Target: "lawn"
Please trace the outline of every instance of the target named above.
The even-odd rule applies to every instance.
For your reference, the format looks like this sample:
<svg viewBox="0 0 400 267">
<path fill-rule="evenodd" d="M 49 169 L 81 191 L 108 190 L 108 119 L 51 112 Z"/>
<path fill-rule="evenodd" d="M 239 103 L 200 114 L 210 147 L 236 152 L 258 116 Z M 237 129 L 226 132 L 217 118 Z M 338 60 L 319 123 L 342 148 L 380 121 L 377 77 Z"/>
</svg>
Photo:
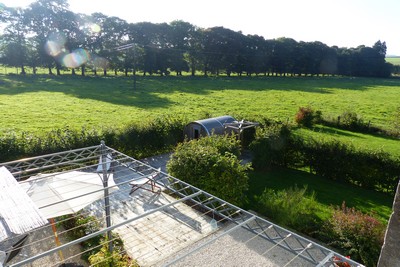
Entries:
<svg viewBox="0 0 400 267">
<path fill-rule="evenodd" d="M 210 116 L 229 114 L 239 119 L 256 119 L 260 116 L 283 121 L 293 121 L 294 116 L 300 106 L 310 106 L 316 110 L 320 110 L 325 117 L 335 118 L 345 111 L 354 111 L 370 124 L 392 130 L 400 104 L 400 79 L 384 79 L 337 77 L 190 77 L 159 77 L 154 76 L 138 77 L 136 91 L 134 91 L 132 77 L 86 77 L 66 75 L 60 76 L 38 75 L 39 76 L 0 75 L 0 112 L 2 116 L 0 132 L 14 131 L 18 133 L 25 131 L 38 133 L 66 127 L 77 129 L 84 127 L 91 128 L 111 127 L 118 128 L 134 122 L 139 122 L 166 115 L 181 116 L 189 121 Z M 360 147 L 381 148 L 388 149 L 393 154 L 400 156 L 400 146 L 397 141 L 378 137 L 337 131 L 324 130 L 324 135 L 338 137 L 346 141 L 358 143 Z"/>
<path fill-rule="evenodd" d="M 251 202 L 250 206 L 254 208 L 254 196 L 259 195 L 263 192 L 265 188 L 270 188 L 276 190 L 281 190 L 296 186 L 300 188 L 307 185 L 308 193 L 315 192 L 316 199 L 321 205 L 320 218 L 326 218 L 329 216 L 329 206 L 340 206 L 344 200 L 347 207 L 354 207 L 358 210 L 368 213 L 373 212 L 377 218 L 386 223 L 390 216 L 392 209 L 393 197 L 385 194 L 374 191 L 361 188 L 347 184 L 343 184 L 308 173 L 296 170 L 286 169 L 280 169 L 267 172 L 254 172 L 250 174 L 249 187 L 249 197 Z"/>
<path fill-rule="evenodd" d="M 386 57 L 385 59 L 387 60 L 385 61 L 394 65 L 400 65 L 400 57 Z"/>
</svg>

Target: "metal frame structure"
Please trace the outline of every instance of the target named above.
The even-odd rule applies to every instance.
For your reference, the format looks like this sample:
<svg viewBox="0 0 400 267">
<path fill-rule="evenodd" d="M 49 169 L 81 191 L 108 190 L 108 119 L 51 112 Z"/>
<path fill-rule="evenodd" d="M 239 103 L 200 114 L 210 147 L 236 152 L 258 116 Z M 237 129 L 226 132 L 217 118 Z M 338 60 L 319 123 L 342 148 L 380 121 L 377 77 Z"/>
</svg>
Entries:
<svg viewBox="0 0 400 267">
<path fill-rule="evenodd" d="M 165 173 L 161 172 L 156 181 L 157 185 L 163 188 L 163 193 L 173 197 L 174 201 L 154 209 L 149 210 L 135 217 L 129 218 L 122 222 L 114 224 L 109 223 L 100 230 L 52 249 L 10 265 L 11 266 L 22 266 L 48 255 L 99 235 L 103 235 L 127 224 L 147 217 L 157 212 L 165 210 L 178 204 L 183 203 L 202 212 L 206 216 L 216 219 L 217 227 L 206 241 L 193 247 L 164 263 L 167 267 L 173 265 L 217 241 L 226 235 L 230 234 L 239 229 L 244 230 L 251 234 L 252 238 L 258 238 L 272 244 L 272 248 L 280 248 L 290 253 L 294 257 L 286 264 L 289 265 L 294 259 L 300 259 L 308 266 L 337 266 L 335 262 L 346 262 L 351 266 L 362 266 L 362 265 L 319 244 L 275 224 L 248 211 L 242 209 L 221 199 Z M 141 176 L 146 176 L 157 170 L 151 166 L 104 145 L 104 143 L 100 145 L 14 161 L 0 164 L 0 167 L 5 166 L 15 177 L 19 182 L 39 173 L 54 172 L 67 172 L 73 170 L 80 170 L 97 169 L 99 157 L 107 155 L 112 155 L 112 168 L 123 168 Z M 221 225 L 230 225 L 229 229 Z"/>
</svg>

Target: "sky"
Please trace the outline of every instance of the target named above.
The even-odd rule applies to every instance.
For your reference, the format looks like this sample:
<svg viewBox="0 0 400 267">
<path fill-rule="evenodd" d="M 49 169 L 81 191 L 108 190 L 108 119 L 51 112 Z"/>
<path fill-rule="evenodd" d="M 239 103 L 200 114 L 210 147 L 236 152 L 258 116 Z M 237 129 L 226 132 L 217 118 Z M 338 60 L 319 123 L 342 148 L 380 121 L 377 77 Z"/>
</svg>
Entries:
<svg viewBox="0 0 400 267">
<path fill-rule="evenodd" d="M 256 34 L 268 39 L 283 37 L 292 38 L 297 41 L 320 41 L 330 46 L 349 47 L 356 47 L 360 45 L 373 46 L 376 41 L 385 41 L 387 46 L 387 55 L 395 55 L 400 56 L 400 0 L 249 0 L 245 1 L 225 0 L 202 0 L 196 1 L 176 0 L 68 0 L 71 12 L 89 14 L 100 12 L 109 16 L 115 16 L 132 23 L 138 22 L 167 23 L 176 20 L 182 20 L 202 28 L 221 26 L 236 31 L 240 31 L 244 34 Z M 29 0 L 0 0 L 0 2 L 10 7 L 25 7 L 35 1 Z"/>
</svg>

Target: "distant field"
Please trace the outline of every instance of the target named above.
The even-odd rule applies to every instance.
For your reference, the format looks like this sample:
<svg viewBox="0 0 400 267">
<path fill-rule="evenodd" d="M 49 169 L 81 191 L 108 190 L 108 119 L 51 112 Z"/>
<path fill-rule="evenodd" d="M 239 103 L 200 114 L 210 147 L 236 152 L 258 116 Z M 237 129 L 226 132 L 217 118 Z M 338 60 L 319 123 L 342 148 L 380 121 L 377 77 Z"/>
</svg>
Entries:
<svg viewBox="0 0 400 267">
<path fill-rule="evenodd" d="M 393 127 L 396 113 L 400 105 L 400 79 L 345 78 L 335 77 L 251 77 L 214 78 L 194 77 L 138 77 L 137 90 L 133 90 L 132 78 L 120 77 L 74 77 L 66 75 L 61 77 L 44 75 L 38 76 L 0 75 L 0 111 L 1 117 L 0 133 L 11 131 L 18 133 L 25 131 L 38 133 L 60 128 L 69 127 L 74 129 L 108 127 L 122 127 L 130 123 L 143 121 L 166 115 L 181 116 L 188 120 L 203 118 L 207 114 L 213 116 L 228 114 L 240 119 L 252 119 L 262 116 L 283 121 L 292 121 L 299 107 L 309 105 L 316 110 L 321 110 L 323 116 L 335 118 L 345 111 L 353 111 L 363 117 L 364 121 L 369 121 L 374 125 L 388 129 Z M 390 147 L 394 154 L 400 155 L 400 146 L 397 141 L 363 135 L 355 135 L 344 132 L 338 135 L 347 140 L 358 140 L 358 146 Z M 327 134 L 335 135 L 327 130 Z"/>
<path fill-rule="evenodd" d="M 393 64 L 394 65 L 400 65 L 400 57 L 386 57 L 386 61 Z"/>
</svg>

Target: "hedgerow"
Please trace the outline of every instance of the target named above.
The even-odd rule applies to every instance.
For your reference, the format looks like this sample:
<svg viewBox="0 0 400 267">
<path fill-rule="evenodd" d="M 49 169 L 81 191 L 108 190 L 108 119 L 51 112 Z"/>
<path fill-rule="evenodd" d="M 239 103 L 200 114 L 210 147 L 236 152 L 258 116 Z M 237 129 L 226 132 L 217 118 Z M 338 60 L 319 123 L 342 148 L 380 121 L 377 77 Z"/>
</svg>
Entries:
<svg viewBox="0 0 400 267">
<path fill-rule="evenodd" d="M 354 184 L 366 188 L 386 192 L 393 194 L 395 190 L 400 177 L 400 159 L 391 157 L 388 153 L 382 151 L 364 150 L 356 149 L 353 145 L 342 143 L 338 141 L 327 141 L 310 138 L 306 138 L 294 135 L 288 125 L 280 124 L 258 129 L 255 138 L 250 147 L 254 154 L 253 164 L 254 168 L 259 169 L 272 168 L 279 166 L 298 168 L 308 168 L 311 172 L 330 179 L 342 181 Z"/>
<path fill-rule="evenodd" d="M 183 141 L 183 127 L 186 122 L 178 117 L 164 116 L 151 121 L 139 124 L 133 124 L 121 129 L 102 128 L 97 130 L 85 128 L 78 130 L 71 129 L 67 127 L 61 129 L 57 129 L 40 135 L 24 132 L 17 134 L 13 132 L 9 132 L 5 133 L 0 136 L 0 162 L 4 162 L 18 159 L 26 157 L 30 157 L 74 149 L 90 146 L 99 145 L 102 140 L 109 146 L 134 157 L 140 158 L 169 151 L 173 149 L 177 143 Z"/>
</svg>

